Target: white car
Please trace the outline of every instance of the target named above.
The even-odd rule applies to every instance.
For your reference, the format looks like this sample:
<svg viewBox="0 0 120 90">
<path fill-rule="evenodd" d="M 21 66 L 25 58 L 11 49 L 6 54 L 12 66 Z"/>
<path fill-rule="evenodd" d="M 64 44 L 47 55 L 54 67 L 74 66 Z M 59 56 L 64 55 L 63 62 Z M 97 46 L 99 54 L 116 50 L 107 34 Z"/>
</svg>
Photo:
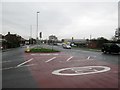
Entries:
<svg viewBox="0 0 120 90">
<path fill-rule="evenodd" d="M 71 46 L 66 44 L 63 44 L 62 47 L 66 49 L 71 49 Z"/>
</svg>

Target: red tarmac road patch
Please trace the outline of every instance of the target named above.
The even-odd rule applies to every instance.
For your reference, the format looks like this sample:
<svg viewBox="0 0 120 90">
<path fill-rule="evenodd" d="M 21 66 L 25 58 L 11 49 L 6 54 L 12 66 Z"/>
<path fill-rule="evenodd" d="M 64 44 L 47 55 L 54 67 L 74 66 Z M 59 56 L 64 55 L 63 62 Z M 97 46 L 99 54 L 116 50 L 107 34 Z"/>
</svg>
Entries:
<svg viewBox="0 0 120 90">
<path fill-rule="evenodd" d="M 68 54 L 58 53 L 58 56 L 56 52 L 56 55 L 51 54 L 49 55 L 36 55 L 26 54 L 26 61 L 28 58 L 32 58 L 35 59 L 28 63 L 29 64 L 37 64 L 28 68 L 36 81 L 38 84 L 40 88 L 118 88 L 118 66 L 110 64 L 106 62 L 98 60 L 92 59 L 93 60 L 89 60 L 85 58 L 78 57 L 67 55 Z M 110 70 L 105 72 L 92 74 L 84 75 L 71 76 L 57 75 L 52 74 L 53 71 L 66 68 L 77 67 L 84 67 L 86 66 L 103 66 L 110 67 Z M 75 73 L 70 71 L 67 72 L 66 70 L 66 73 Z M 68 62 L 67 60 L 70 58 L 70 59 Z"/>
</svg>

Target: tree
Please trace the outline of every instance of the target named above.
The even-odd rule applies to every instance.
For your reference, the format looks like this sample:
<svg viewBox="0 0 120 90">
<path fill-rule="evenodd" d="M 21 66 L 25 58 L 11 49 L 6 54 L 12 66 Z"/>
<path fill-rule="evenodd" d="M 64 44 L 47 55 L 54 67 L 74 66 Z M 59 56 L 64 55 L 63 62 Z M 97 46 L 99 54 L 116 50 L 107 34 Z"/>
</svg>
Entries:
<svg viewBox="0 0 120 90">
<path fill-rule="evenodd" d="M 98 39 L 97 37 L 97 47 L 100 48 L 101 48 L 102 44 L 105 43 L 109 42 L 109 40 L 108 40 L 103 37 L 99 37 Z"/>
</svg>

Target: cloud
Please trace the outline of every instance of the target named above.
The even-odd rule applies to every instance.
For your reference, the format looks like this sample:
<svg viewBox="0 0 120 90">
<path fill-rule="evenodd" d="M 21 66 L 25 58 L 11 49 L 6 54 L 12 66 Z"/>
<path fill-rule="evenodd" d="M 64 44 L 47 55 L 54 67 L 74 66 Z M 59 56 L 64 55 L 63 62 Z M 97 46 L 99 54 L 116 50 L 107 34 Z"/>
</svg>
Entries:
<svg viewBox="0 0 120 90">
<path fill-rule="evenodd" d="M 65 38 L 69 38 L 73 37 L 78 38 L 85 38 L 83 37 L 89 38 L 89 35 L 92 34 L 94 38 L 96 38 L 100 36 L 104 36 L 106 38 L 111 38 L 112 35 L 114 35 L 114 32 L 117 27 L 118 22 L 118 16 L 117 3 L 115 2 L 70 2 L 25 2 L 17 2 L 19 3 L 13 2 L 4 2 L 3 5 L 3 25 L 4 33 L 7 33 L 8 31 L 20 34 L 21 35 L 28 38 L 30 35 L 30 25 L 32 25 L 32 37 L 36 38 L 36 19 L 37 11 L 40 11 L 38 18 L 39 20 L 39 32 L 43 32 L 43 37 L 44 39 L 48 38 L 48 36 L 53 34 L 54 35 L 58 36 L 59 39 Z"/>
</svg>

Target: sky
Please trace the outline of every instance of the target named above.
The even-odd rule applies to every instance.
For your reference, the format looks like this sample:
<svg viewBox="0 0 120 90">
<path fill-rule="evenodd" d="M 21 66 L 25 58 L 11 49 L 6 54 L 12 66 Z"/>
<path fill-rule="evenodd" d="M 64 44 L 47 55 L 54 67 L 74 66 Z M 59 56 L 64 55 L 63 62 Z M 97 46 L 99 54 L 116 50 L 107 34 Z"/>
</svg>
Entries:
<svg viewBox="0 0 120 90">
<path fill-rule="evenodd" d="M 21 36 L 26 39 L 27 39 L 30 37 L 36 38 L 36 34 L 37 28 L 36 30 L 37 22 L 37 14 L 38 10 L 40 12 L 38 15 L 38 32 L 42 32 L 42 38 L 47 40 L 50 35 L 54 35 L 58 37 L 58 39 L 62 39 L 75 37 L 73 38 L 76 39 L 89 39 L 91 34 L 92 38 L 104 37 L 108 39 L 111 39 L 114 35 L 115 31 L 118 26 L 118 2 L 80 2 L 76 1 L 56 2 L 54 1 L 50 2 L 46 1 L 46 2 L 20 2 L 9 2 L 5 1 L 7 2 L 2 2 L 2 34 L 7 34 L 7 32 L 10 32 L 14 34 L 17 34 Z"/>
</svg>

